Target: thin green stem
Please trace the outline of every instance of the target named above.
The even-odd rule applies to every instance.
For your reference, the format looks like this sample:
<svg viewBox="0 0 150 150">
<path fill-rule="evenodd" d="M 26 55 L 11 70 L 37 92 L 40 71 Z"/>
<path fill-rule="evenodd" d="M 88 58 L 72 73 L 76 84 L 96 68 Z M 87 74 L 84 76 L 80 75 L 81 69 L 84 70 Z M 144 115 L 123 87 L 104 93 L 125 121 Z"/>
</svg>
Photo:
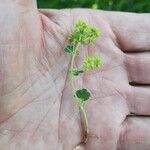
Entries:
<svg viewBox="0 0 150 150">
<path fill-rule="evenodd" d="M 78 145 L 82 144 L 86 144 L 86 143 L 88 139 L 89 129 L 88 125 L 88 121 L 85 109 L 82 103 L 81 105 L 80 102 L 78 102 L 79 101 L 81 100 L 79 99 L 78 98 L 75 93 L 75 89 L 74 80 L 72 76 L 71 77 L 71 84 L 73 92 L 74 95 L 76 100 L 77 100 L 79 107 L 80 112 L 81 116 L 81 118 L 83 126 L 83 133 L 84 131 L 83 135 L 83 139 L 81 143 Z M 71 63 L 70 70 L 73 70 L 74 68 L 74 63 L 76 55 L 74 55 L 73 55 L 71 59 Z M 80 45 L 78 43 L 75 47 L 74 45 L 75 54 L 76 54 L 76 52 L 78 49 Z"/>
<path fill-rule="evenodd" d="M 88 123 L 87 114 L 85 109 L 84 106 L 79 106 L 82 119 L 83 119 L 82 122 L 84 129 L 84 134 L 83 141 L 81 142 L 86 143 L 87 142 L 89 133 L 89 128 Z"/>
<path fill-rule="evenodd" d="M 74 45 L 74 49 L 75 53 L 72 57 L 71 59 L 71 63 L 70 70 L 73 70 L 74 68 L 74 63 L 76 55 L 75 56 L 77 49 L 78 51 L 79 45 L 78 43 L 75 47 Z M 72 75 L 71 77 L 71 84 L 73 92 L 74 95 L 75 92 L 75 87 Z M 75 97 L 77 100 L 76 94 Z"/>
</svg>

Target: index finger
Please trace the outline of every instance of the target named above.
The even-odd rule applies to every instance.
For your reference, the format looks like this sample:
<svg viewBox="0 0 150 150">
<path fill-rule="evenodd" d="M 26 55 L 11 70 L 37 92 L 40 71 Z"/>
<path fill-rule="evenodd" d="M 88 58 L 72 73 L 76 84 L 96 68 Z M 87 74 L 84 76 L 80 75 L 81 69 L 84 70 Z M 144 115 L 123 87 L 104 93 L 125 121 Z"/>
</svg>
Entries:
<svg viewBox="0 0 150 150">
<path fill-rule="evenodd" d="M 123 51 L 132 52 L 141 51 L 145 51 L 150 50 L 150 13 L 144 14 L 129 13 L 117 12 L 104 12 L 104 14 L 108 20 L 112 29 L 116 36 L 118 44 Z"/>
<path fill-rule="evenodd" d="M 8 4 L 6 5 L 13 3 L 19 4 L 19 5 L 27 7 L 32 7 L 36 8 L 37 7 L 37 3 L 36 0 L 4 0 L 6 1 L 0 0 L 0 5 L 3 4 Z"/>
</svg>

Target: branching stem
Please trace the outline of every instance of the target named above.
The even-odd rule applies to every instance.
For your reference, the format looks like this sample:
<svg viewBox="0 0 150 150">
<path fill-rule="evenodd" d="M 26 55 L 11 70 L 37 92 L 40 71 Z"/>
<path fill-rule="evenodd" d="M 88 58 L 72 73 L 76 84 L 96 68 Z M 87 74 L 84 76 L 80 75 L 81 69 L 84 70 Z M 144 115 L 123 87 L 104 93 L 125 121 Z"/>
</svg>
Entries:
<svg viewBox="0 0 150 150">
<path fill-rule="evenodd" d="M 79 102 L 81 100 L 76 96 L 75 91 L 74 79 L 71 75 L 71 84 L 73 93 L 79 107 L 81 118 L 81 120 L 83 128 L 83 138 L 81 142 L 77 147 L 80 147 L 78 146 L 86 144 L 86 141 L 87 143 L 89 133 L 88 122 L 86 111 L 84 107 L 84 104 Z M 71 63 L 70 70 L 73 70 L 74 68 L 74 64 L 76 56 L 77 55 L 75 55 L 80 45 L 78 44 L 75 46 L 74 47 L 75 54 L 73 56 L 72 54 Z"/>
<path fill-rule="evenodd" d="M 92 71 L 98 69 L 102 66 L 102 61 L 100 57 L 98 56 L 88 56 L 84 59 L 82 69 L 75 66 L 75 60 L 76 56 L 80 54 L 79 47 L 83 45 L 90 45 L 94 44 L 101 33 L 99 29 L 95 27 L 93 27 L 89 25 L 85 22 L 79 20 L 76 24 L 75 27 L 74 31 L 71 34 L 69 38 L 70 44 L 65 47 L 64 50 L 64 51 L 72 55 L 71 59 L 70 72 L 71 86 L 73 93 L 73 95 L 78 105 L 81 117 L 81 122 L 83 130 L 83 138 L 81 142 L 75 147 L 75 150 L 78 150 L 86 144 L 89 136 L 89 132 L 88 121 L 86 112 L 85 107 L 85 102 L 90 99 L 91 95 L 91 93 L 88 89 L 84 88 L 80 88 L 76 90 L 75 83 L 75 77 L 79 76 L 80 75 L 86 71 Z"/>
</svg>

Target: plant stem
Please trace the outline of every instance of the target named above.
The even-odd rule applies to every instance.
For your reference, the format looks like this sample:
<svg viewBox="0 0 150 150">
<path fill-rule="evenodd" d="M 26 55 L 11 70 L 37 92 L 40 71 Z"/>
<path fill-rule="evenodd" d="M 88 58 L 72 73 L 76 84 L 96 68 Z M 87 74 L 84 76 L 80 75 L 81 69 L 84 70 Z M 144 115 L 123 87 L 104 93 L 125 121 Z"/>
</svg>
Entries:
<svg viewBox="0 0 150 150">
<path fill-rule="evenodd" d="M 73 92 L 74 95 L 76 100 L 77 100 L 78 104 L 80 112 L 82 124 L 83 126 L 83 138 L 81 142 L 77 147 L 81 145 L 87 144 L 86 143 L 88 139 L 89 132 L 88 121 L 85 109 L 83 104 L 80 104 L 78 101 L 80 101 L 80 99 L 78 99 L 78 98 L 75 93 L 75 88 L 73 77 L 71 75 L 71 84 Z M 70 70 L 73 70 L 74 68 L 74 63 L 76 55 L 74 55 L 73 55 L 71 59 L 71 63 Z M 76 52 L 78 49 L 80 45 L 78 43 L 75 47 L 74 45 L 75 54 L 76 54 Z"/>
<path fill-rule="evenodd" d="M 83 129 L 83 139 L 82 143 L 85 144 L 86 144 L 86 143 L 88 139 L 89 132 L 88 121 L 86 111 L 84 107 L 85 106 L 79 106 L 80 110 L 81 116 L 83 127 L 84 131 Z"/>
<path fill-rule="evenodd" d="M 71 59 L 71 63 L 70 70 L 73 70 L 74 68 L 74 63 L 76 55 L 74 54 Z M 74 94 L 75 92 L 75 88 L 73 80 L 73 77 L 71 75 L 71 84 L 73 92 Z M 75 54 L 78 49 L 79 45 L 80 44 L 75 45 L 77 46 L 74 46 Z M 77 100 L 76 94 L 75 97 Z"/>
</svg>

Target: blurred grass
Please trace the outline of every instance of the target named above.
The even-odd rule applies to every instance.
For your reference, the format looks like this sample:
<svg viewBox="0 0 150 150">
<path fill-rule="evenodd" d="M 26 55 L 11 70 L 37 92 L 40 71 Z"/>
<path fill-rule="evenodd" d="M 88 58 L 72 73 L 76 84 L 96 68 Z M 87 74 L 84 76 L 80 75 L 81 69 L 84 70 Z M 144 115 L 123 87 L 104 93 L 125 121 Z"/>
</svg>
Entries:
<svg viewBox="0 0 150 150">
<path fill-rule="evenodd" d="M 106 10 L 126 11 L 131 12 L 150 12 L 150 0 L 37 0 L 38 2 L 38 7 L 41 8 L 55 8 L 59 9 L 64 8 L 77 8 L 75 7 L 82 8 L 92 8 Z"/>
</svg>

